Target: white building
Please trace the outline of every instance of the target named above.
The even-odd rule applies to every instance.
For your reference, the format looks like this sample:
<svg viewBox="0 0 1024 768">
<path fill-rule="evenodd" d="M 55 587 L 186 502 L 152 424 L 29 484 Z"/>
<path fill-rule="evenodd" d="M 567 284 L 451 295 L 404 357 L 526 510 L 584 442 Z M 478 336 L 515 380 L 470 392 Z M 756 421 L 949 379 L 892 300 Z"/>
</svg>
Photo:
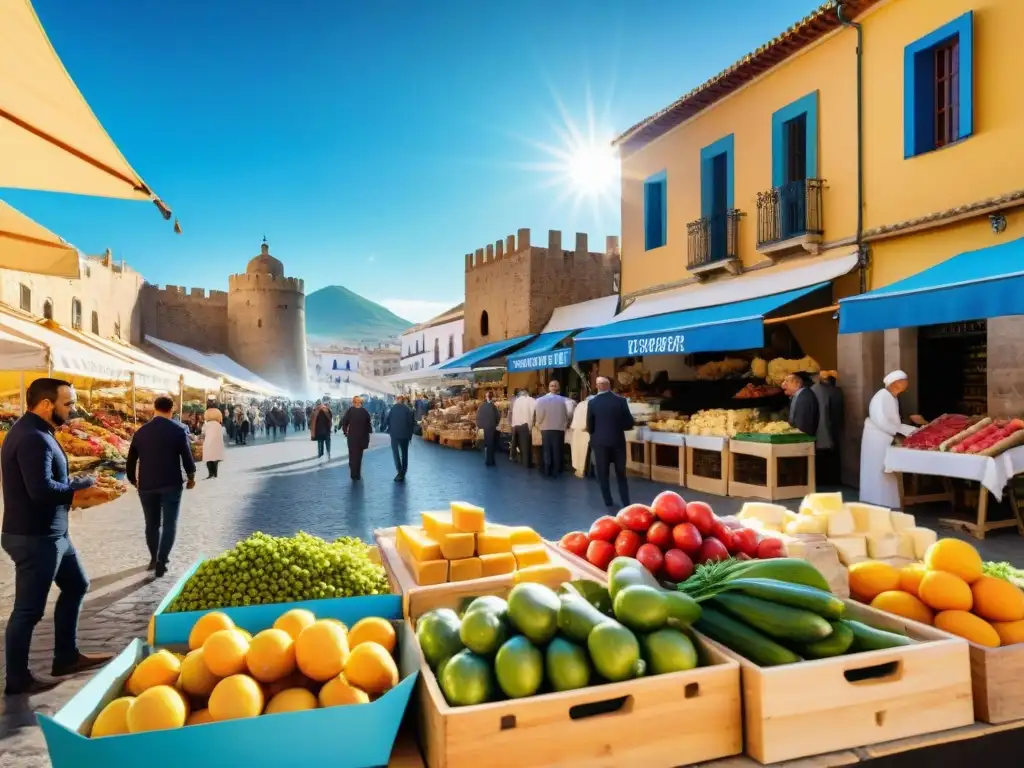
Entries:
<svg viewBox="0 0 1024 768">
<path fill-rule="evenodd" d="M 461 355 L 463 351 L 464 305 L 460 304 L 425 322 L 408 329 L 400 338 L 401 348 L 400 372 L 414 371 L 441 364 Z"/>
<path fill-rule="evenodd" d="M 359 361 L 362 350 L 357 347 L 347 347 L 336 345 L 330 345 L 325 347 L 310 347 L 307 351 L 307 363 L 310 377 L 318 381 L 333 372 L 352 371 L 359 371 Z"/>
</svg>

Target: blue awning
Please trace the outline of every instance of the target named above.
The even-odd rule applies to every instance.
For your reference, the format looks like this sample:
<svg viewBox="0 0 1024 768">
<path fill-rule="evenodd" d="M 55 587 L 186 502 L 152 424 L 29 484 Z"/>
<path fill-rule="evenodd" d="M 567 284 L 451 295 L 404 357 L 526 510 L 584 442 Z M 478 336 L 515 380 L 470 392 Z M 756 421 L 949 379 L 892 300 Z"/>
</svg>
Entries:
<svg viewBox="0 0 1024 768">
<path fill-rule="evenodd" d="M 586 331 L 574 337 L 575 360 L 602 359 L 665 354 L 689 354 L 697 352 L 721 352 L 764 347 L 763 317 L 820 289 L 830 286 L 829 281 L 786 292 L 732 303 L 620 321 Z"/>
<path fill-rule="evenodd" d="M 512 371 L 526 371 L 568 367 L 571 363 L 572 349 L 567 347 L 555 349 L 558 344 L 576 331 L 573 330 L 544 333 L 514 354 L 507 356 L 507 370 Z"/>
<path fill-rule="evenodd" d="M 887 286 L 840 301 L 840 333 L 855 333 L 897 328 L 942 324 L 1024 314 L 1024 237 L 1013 241 L 960 254 L 921 272 Z"/>
<path fill-rule="evenodd" d="M 441 366 L 441 370 L 456 368 L 471 368 L 481 364 L 493 358 L 501 356 L 516 349 L 521 345 L 531 340 L 535 337 L 534 333 L 522 336 L 493 342 L 471 350 Z"/>
</svg>

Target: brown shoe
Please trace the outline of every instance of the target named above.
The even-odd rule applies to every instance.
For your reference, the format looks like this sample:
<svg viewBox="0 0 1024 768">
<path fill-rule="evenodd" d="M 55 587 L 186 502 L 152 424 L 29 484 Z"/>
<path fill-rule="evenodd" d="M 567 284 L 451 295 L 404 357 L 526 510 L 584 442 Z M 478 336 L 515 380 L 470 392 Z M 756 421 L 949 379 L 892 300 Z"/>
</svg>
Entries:
<svg viewBox="0 0 1024 768">
<path fill-rule="evenodd" d="M 41 679 L 36 677 L 30 673 L 28 677 L 21 681 L 14 683 L 8 680 L 6 684 L 4 694 L 7 696 L 32 695 L 45 692 L 51 690 L 59 685 L 63 681 L 52 679 Z"/>
<path fill-rule="evenodd" d="M 55 661 L 51 670 L 51 674 L 56 677 L 71 675 L 103 666 L 114 657 L 111 655 L 94 654 L 90 655 L 79 653 L 77 660 L 69 664 L 59 664 Z"/>
</svg>

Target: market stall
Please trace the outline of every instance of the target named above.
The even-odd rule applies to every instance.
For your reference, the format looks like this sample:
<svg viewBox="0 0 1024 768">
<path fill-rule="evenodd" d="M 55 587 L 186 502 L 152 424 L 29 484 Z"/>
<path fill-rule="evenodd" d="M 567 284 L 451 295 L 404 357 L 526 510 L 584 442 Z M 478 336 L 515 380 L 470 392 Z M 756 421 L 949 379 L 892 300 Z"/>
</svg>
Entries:
<svg viewBox="0 0 1024 768">
<path fill-rule="evenodd" d="M 204 353 L 185 346 L 146 335 L 146 342 L 174 358 L 205 372 L 210 377 L 222 379 L 224 389 L 242 395 L 270 397 L 289 397 L 288 393 L 279 387 L 264 380 L 225 355 Z"/>
</svg>

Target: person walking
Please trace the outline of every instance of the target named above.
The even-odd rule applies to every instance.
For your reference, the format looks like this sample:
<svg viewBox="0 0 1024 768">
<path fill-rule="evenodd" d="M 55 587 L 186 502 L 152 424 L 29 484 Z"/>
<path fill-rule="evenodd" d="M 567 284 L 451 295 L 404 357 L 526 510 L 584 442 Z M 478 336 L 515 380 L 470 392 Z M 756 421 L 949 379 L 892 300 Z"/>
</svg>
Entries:
<svg viewBox="0 0 1024 768">
<path fill-rule="evenodd" d="M 220 410 L 213 408 L 208 408 L 204 415 L 202 450 L 202 459 L 206 464 L 208 471 L 208 478 L 216 478 L 218 474 L 219 463 L 224 459 L 225 451 L 225 431 L 221 422 L 222 416 Z"/>
<path fill-rule="evenodd" d="M 635 424 L 626 399 L 612 392 L 608 378 L 598 376 L 597 383 L 598 393 L 587 402 L 586 427 L 590 437 L 591 449 L 598 481 L 604 502 L 607 507 L 615 506 L 610 491 L 610 467 L 614 464 L 621 504 L 625 508 L 630 502 L 625 468 L 626 460 L 626 449 L 625 432 L 633 428 Z"/>
<path fill-rule="evenodd" d="M 536 406 L 536 401 L 525 388 L 515 400 L 512 411 L 510 420 L 513 432 L 513 439 L 520 455 L 520 460 L 527 468 L 532 469 L 533 465 L 532 448 L 532 427 Z"/>
<path fill-rule="evenodd" d="M 542 455 L 541 474 L 548 477 L 556 477 L 562 472 L 564 457 L 564 438 L 569 416 L 566 400 L 560 393 L 560 384 L 556 381 L 550 381 L 548 393 L 537 400 L 535 409 L 534 422 L 541 432 L 542 446 Z"/>
<path fill-rule="evenodd" d="M 26 413 L 11 427 L 0 449 L 0 469 L 4 509 L 0 545 L 15 564 L 15 589 L 14 604 L 5 630 L 5 695 L 35 694 L 54 688 L 60 681 L 35 677 L 29 668 L 29 652 L 34 628 L 42 618 L 52 583 L 60 589 L 54 612 L 54 652 L 51 673 L 56 678 L 103 665 L 112 657 L 81 654 L 77 641 L 79 615 L 89 582 L 69 535 L 68 514 L 77 493 L 95 485 L 95 477 L 69 479 L 67 456 L 54 437 L 55 430 L 69 419 L 77 399 L 71 383 L 59 379 L 41 378 L 31 382 L 26 393 Z"/>
<path fill-rule="evenodd" d="M 575 407 L 571 422 L 572 435 L 571 440 L 571 460 L 573 468 L 577 477 L 582 478 L 588 474 L 590 451 L 590 436 L 587 430 L 587 424 L 588 400 L 584 400 Z"/>
<path fill-rule="evenodd" d="M 394 480 L 398 482 L 404 482 L 408 467 L 408 452 L 415 425 L 415 416 L 413 410 L 408 406 L 405 395 L 399 395 L 387 414 L 385 428 L 390 436 L 393 456 L 397 474 Z"/>
<path fill-rule="evenodd" d="M 182 494 L 182 467 L 187 477 L 185 488 L 194 489 L 196 468 L 186 434 L 171 418 L 174 404 L 170 397 L 160 395 L 154 402 L 155 417 L 135 433 L 129 448 L 126 470 L 128 481 L 137 488 L 145 519 L 145 536 L 151 559 L 148 567 L 158 579 L 166 573 L 169 555 L 174 544 Z"/>
<path fill-rule="evenodd" d="M 370 435 L 373 431 L 370 414 L 363 406 L 363 400 L 359 395 L 352 400 L 352 405 L 345 413 L 342 419 L 341 426 L 343 432 L 347 439 L 350 471 L 350 476 L 353 481 L 361 480 L 361 470 L 362 458 L 364 450 L 369 447 Z"/>
<path fill-rule="evenodd" d="M 319 402 L 313 410 L 309 419 L 311 439 L 317 441 L 317 459 L 323 459 L 326 448 L 327 461 L 330 462 L 331 446 L 331 436 L 333 416 L 329 406 L 324 402 Z"/>
<path fill-rule="evenodd" d="M 483 446 L 485 462 L 485 466 L 496 466 L 495 453 L 498 440 L 498 430 L 500 419 L 500 414 L 494 403 L 494 391 L 487 390 L 485 400 L 477 411 L 476 426 L 483 431 Z"/>
</svg>

